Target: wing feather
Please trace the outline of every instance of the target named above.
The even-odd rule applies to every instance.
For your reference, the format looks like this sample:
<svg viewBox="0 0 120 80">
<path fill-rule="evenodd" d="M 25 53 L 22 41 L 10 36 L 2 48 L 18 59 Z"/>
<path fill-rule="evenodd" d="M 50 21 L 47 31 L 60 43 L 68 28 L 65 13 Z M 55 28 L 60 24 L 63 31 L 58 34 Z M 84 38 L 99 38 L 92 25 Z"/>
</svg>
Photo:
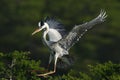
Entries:
<svg viewBox="0 0 120 80">
<path fill-rule="evenodd" d="M 105 21 L 105 19 L 107 16 L 105 11 L 101 10 L 100 14 L 95 18 L 92 20 L 81 25 L 77 25 L 70 31 L 68 35 L 66 35 L 66 37 L 60 40 L 59 43 L 61 46 L 62 47 L 67 50 L 69 50 L 78 40 L 79 42 L 79 40 L 87 30 L 91 28 L 95 25 L 101 23 Z"/>
</svg>

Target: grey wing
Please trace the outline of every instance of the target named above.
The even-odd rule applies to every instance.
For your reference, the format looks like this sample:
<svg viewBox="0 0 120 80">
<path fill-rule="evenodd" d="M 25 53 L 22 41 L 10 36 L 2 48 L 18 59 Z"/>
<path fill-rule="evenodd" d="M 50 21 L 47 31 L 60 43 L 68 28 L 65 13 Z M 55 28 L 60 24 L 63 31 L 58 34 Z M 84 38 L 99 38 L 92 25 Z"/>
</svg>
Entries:
<svg viewBox="0 0 120 80">
<path fill-rule="evenodd" d="M 67 50 L 69 50 L 78 40 L 79 42 L 79 40 L 87 30 L 91 28 L 95 25 L 101 23 L 105 21 L 105 19 L 107 16 L 105 11 L 101 10 L 100 14 L 95 18 L 92 20 L 81 25 L 76 25 L 69 33 L 65 38 L 60 40 L 59 43 L 61 46 L 62 47 Z"/>
</svg>

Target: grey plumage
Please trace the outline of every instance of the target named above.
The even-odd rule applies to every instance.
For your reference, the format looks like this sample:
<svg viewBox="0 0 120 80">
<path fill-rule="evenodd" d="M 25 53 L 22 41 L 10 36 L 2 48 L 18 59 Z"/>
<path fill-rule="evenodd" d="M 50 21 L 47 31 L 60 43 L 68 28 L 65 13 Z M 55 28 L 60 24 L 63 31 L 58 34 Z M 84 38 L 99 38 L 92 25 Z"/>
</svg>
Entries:
<svg viewBox="0 0 120 80">
<path fill-rule="evenodd" d="M 100 14 L 97 17 L 90 21 L 80 25 L 77 25 L 67 34 L 65 29 L 64 28 L 63 24 L 62 24 L 54 19 L 50 18 L 46 18 L 44 22 L 44 24 L 40 24 L 39 22 L 39 29 L 37 29 L 34 33 L 33 31 L 32 35 L 44 29 L 45 29 L 43 35 L 43 39 L 45 43 L 48 47 L 52 53 L 50 54 L 49 65 L 54 58 L 54 70 L 50 72 L 44 74 L 40 74 L 40 76 L 43 76 L 48 75 L 54 73 L 55 73 L 56 69 L 56 66 L 58 58 L 59 58 L 65 62 L 69 65 L 70 65 L 70 60 L 69 62 L 70 58 L 68 61 L 66 56 L 65 58 L 65 55 L 69 55 L 69 52 L 68 52 L 71 47 L 78 41 L 79 41 L 79 40 L 87 30 L 91 29 L 94 25 L 104 22 L 106 17 L 107 17 L 106 12 L 102 10 L 101 10 Z M 46 39 L 47 34 L 49 36 L 49 40 Z"/>
<path fill-rule="evenodd" d="M 80 25 L 76 25 L 69 33 L 70 34 L 66 35 L 67 36 L 58 42 L 64 49 L 69 50 L 78 40 L 79 42 L 79 40 L 83 35 L 87 30 L 88 32 L 88 29 L 92 28 L 94 25 L 104 22 L 106 17 L 107 17 L 106 12 L 102 10 L 101 10 L 100 14 L 94 19 L 90 21 Z"/>
<path fill-rule="evenodd" d="M 47 17 L 45 20 L 46 24 L 47 23 L 51 29 L 55 29 L 56 30 L 63 36 L 65 36 L 65 35 L 67 32 L 65 29 L 63 24 L 59 21 L 55 20 L 55 18 Z"/>
</svg>

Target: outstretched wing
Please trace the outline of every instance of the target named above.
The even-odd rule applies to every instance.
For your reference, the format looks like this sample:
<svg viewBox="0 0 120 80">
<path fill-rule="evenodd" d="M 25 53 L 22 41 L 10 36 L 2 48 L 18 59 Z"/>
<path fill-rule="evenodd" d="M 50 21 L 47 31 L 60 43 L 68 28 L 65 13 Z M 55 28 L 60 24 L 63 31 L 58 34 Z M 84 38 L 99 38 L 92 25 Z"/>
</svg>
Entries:
<svg viewBox="0 0 120 80">
<path fill-rule="evenodd" d="M 62 39 L 58 42 L 61 46 L 62 47 L 67 50 L 69 50 L 75 43 L 75 42 L 79 41 L 79 40 L 87 30 L 91 28 L 95 25 L 101 23 L 105 21 L 105 19 L 107 16 L 105 11 L 101 10 L 100 14 L 98 16 L 92 20 L 81 25 L 76 25 L 69 33 L 66 37 Z"/>
</svg>

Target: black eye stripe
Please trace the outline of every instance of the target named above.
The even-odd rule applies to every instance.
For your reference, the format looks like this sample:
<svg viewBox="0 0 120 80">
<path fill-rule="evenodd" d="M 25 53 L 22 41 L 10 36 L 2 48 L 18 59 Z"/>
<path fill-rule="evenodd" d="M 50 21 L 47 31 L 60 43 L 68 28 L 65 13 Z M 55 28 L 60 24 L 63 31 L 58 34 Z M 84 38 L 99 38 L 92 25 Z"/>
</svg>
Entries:
<svg viewBox="0 0 120 80">
<path fill-rule="evenodd" d="M 45 25 L 44 24 L 43 20 L 42 22 L 41 20 L 41 26 Z"/>
<path fill-rule="evenodd" d="M 39 28 L 40 27 L 44 25 L 44 21 L 40 21 L 38 24 Z"/>
</svg>

